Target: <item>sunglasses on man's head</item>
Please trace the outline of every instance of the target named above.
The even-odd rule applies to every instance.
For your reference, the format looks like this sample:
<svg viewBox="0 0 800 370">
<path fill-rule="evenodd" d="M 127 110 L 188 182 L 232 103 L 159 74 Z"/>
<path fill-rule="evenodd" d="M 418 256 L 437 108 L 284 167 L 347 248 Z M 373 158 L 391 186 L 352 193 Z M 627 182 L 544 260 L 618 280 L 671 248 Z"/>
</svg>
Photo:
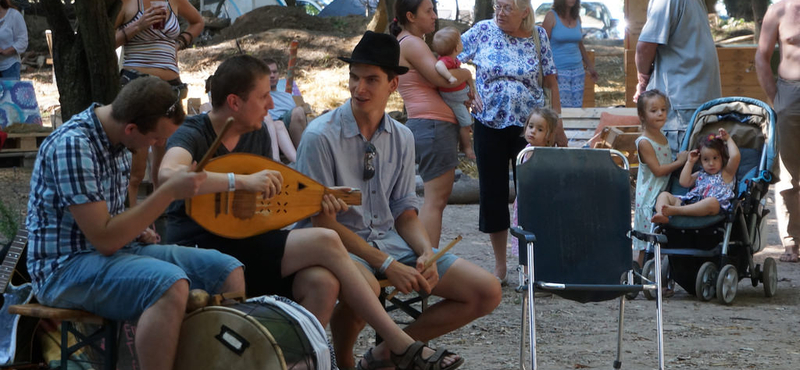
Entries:
<svg viewBox="0 0 800 370">
<path fill-rule="evenodd" d="M 373 144 L 368 142 L 365 147 L 364 162 L 363 177 L 364 181 L 367 181 L 374 177 L 375 173 L 375 169 L 373 161 L 376 155 L 376 149 Z"/>
<path fill-rule="evenodd" d="M 165 116 L 169 118 L 173 117 L 173 116 L 181 103 L 181 101 L 180 96 L 178 96 L 175 101 L 167 110 L 165 114 Z"/>
</svg>

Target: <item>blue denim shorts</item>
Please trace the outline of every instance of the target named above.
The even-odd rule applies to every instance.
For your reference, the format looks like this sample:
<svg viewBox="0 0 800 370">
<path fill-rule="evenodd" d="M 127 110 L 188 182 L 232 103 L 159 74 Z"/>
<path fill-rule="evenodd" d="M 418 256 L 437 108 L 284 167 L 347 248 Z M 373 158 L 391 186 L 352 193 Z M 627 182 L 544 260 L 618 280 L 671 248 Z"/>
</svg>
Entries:
<svg viewBox="0 0 800 370">
<path fill-rule="evenodd" d="M 40 303 L 55 307 L 85 310 L 111 320 L 136 320 L 143 311 L 158 301 L 171 286 L 181 279 L 188 280 L 192 289 L 198 288 L 213 293 L 218 293 L 226 279 L 233 270 L 244 265 L 236 259 L 214 250 L 201 249 L 174 245 L 151 245 L 137 244 L 132 247 L 121 249 L 111 256 L 104 256 L 98 252 L 82 253 L 71 258 L 46 281 L 36 295 Z"/>
<path fill-rule="evenodd" d="M 437 271 L 440 279 L 444 276 L 449 268 L 458 258 L 457 256 L 448 252 L 446 253 L 437 260 Z M 418 257 L 415 252 L 409 249 L 409 251 L 398 255 L 392 255 L 399 262 L 405 265 L 414 267 Z M 363 265 L 374 275 L 380 279 L 386 278 L 385 276 L 378 273 L 376 269 L 370 266 L 367 261 L 358 256 L 351 253 L 350 255 L 351 259 Z M 438 251 L 437 249 L 433 249 L 434 253 Z"/>
</svg>

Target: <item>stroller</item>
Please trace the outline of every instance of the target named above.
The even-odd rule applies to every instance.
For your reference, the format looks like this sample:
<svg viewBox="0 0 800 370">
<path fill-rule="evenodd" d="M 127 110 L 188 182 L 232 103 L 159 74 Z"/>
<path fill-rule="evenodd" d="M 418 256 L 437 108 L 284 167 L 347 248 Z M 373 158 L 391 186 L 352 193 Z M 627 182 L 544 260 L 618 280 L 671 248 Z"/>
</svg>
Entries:
<svg viewBox="0 0 800 370">
<path fill-rule="evenodd" d="M 753 287 L 763 282 L 765 295 L 771 298 L 777 291 L 777 268 L 774 258 L 766 258 L 763 265 L 753 263 L 753 254 L 763 249 L 766 242 L 765 219 L 769 211 L 766 207 L 766 197 L 770 184 L 774 182 L 772 171 L 777 152 L 775 130 L 776 115 L 768 105 L 758 100 L 744 97 L 727 97 L 709 101 L 697 109 L 681 145 L 681 150 L 691 150 L 706 135 L 715 133 L 720 128 L 727 130 L 740 149 L 741 159 L 736 175 L 734 192 L 736 196 L 729 211 L 714 216 L 694 217 L 672 217 L 668 224 L 654 226 L 654 232 L 664 234 L 669 242 L 661 244 L 661 255 L 668 259 L 661 273 L 701 300 L 708 301 L 715 297 L 722 303 L 730 305 L 736 296 L 738 283 L 742 278 L 750 278 Z M 674 173 L 666 190 L 676 195 L 686 194 L 689 190 L 679 185 L 678 176 Z M 642 276 L 652 277 L 654 273 L 652 254 L 648 253 L 649 260 L 642 267 Z M 652 293 L 645 291 L 645 297 L 653 299 Z"/>
</svg>

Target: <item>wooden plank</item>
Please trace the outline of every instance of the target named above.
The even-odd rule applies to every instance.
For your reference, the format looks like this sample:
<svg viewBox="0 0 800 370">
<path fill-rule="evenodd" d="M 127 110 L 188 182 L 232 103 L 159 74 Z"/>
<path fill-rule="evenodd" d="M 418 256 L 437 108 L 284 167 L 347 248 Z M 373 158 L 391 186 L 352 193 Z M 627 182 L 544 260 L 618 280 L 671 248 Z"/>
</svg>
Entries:
<svg viewBox="0 0 800 370">
<path fill-rule="evenodd" d="M 625 48 L 634 48 L 637 42 L 642 29 L 646 21 L 648 1 L 638 0 L 625 0 L 624 5 L 624 12 L 627 24 L 625 39 Z"/>
<path fill-rule="evenodd" d="M 40 133 L 9 133 L 1 151 L 4 152 L 36 152 L 43 141 L 49 134 L 49 132 L 44 133 L 38 132 Z"/>
<path fill-rule="evenodd" d="M 13 305 L 8 308 L 9 313 L 27 316 L 50 319 L 61 321 L 69 321 L 91 323 L 101 325 L 106 321 L 101 317 L 95 315 L 85 311 L 49 307 L 38 304 L 25 304 L 23 305 Z"/>
<path fill-rule="evenodd" d="M 633 116 L 637 115 L 636 109 L 616 107 L 603 108 L 598 107 L 594 108 L 562 108 L 562 118 L 581 118 L 600 119 L 602 112 L 618 115 L 626 115 Z"/>
</svg>

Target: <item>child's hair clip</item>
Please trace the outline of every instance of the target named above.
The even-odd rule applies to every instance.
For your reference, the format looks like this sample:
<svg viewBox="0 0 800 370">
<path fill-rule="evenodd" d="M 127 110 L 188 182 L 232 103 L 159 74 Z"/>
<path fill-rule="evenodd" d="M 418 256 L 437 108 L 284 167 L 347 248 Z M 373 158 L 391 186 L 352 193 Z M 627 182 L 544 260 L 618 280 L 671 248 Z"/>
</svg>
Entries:
<svg viewBox="0 0 800 370">
<path fill-rule="evenodd" d="M 712 140 L 716 139 L 718 137 L 714 134 L 709 134 L 707 138 L 709 141 Z"/>
</svg>

